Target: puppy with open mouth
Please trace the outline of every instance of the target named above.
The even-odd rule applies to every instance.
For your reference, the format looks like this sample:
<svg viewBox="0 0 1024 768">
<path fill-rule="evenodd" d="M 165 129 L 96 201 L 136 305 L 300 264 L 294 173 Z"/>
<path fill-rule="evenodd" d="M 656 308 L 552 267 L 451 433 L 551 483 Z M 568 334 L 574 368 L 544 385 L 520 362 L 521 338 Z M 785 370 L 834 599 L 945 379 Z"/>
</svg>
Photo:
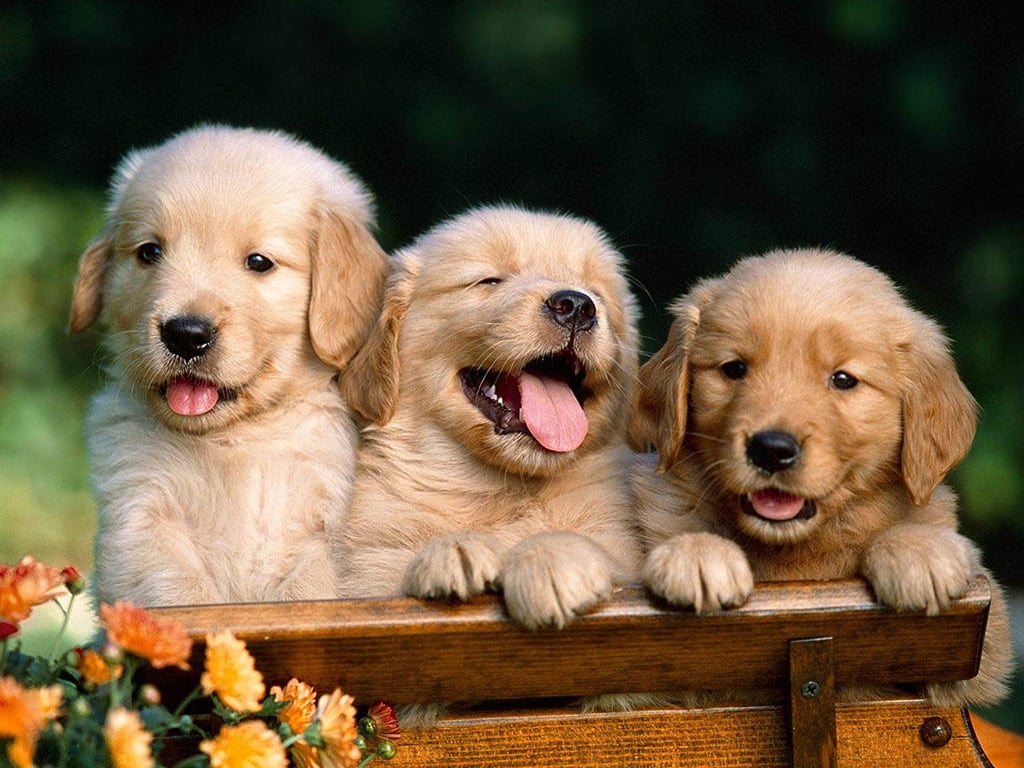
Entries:
<svg viewBox="0 0 1024 768">
<path fill-rule="evenodd" d="M 639 519 L 648 553 L 642 577 L 653 592 L 678 605 L 713 611 L 742 605 L 757 580 L 818 580 L 865 577 L 881 602 L 900 610 L 936 612 L 966 591 L 972 577 L 984 573 L 976 545 L 957 532 L 957 499 L 942 479 L 968 452 L 975 430 L 976 404 L 960 379 L 940 328 L 931 320 L 910 307 L 886 276 L 856 259 L 826 250 L 796 250 L 743 259 L 723 277 L 702 281 L 671 307 L 675 318 L 665 345 L 643 365 L 630 430 L 635 446 L 655 445 L 658 464 L 641 459 L 635 477 Z M 934 697 L 980 704 L 1002 697 L 1011 662 L 1006 610 L 997 584 L 992 580 L 993 599 L 980 674 L 974 680 L 931 688 Z"/>
<path fill-rule="evenodd" d="M 502 591 L 511 617 L 526 628 L 561 627 L 608 596 L 614 585 L 635 576 L 640 553 L 632 530 L 624 434 L 631 388 L 637 365 L 636 309 L 623 270 L 623 259 L 597 227 L 579 219 L 506 207 L 475 209 L 436 227 L 393 257 L 380 323 L 350 367 L 343 384 L 347 400 L 367 421 L 349 518 L 339 542 L 343 597 L 411 595 L 460 601 L 486 591 Z"/>
<path fill-rule="evenodd" d="M 130 153 L 115 172 L 106 226 L 82 256 L 72 303 L 70 330 L 78 333 L 99 320 L 108 328 L 111 382 L 92 402 L 87 428 L 93 482 L 100 509 L 95 548 L 96 587 L 101 600 L 127 599 L 146 606 L 332 598 L 337 586 L 328 533 L 345 512 L 354 469 L 357 431 L 335 381 L 371 328 L 378 312 L 387 259 L 371 235 L 372 218 L 370 194 L 348 169 L 307 144 L 281 133 L 210 125 L 187 131 L 158 146 Z"/>
</svg>

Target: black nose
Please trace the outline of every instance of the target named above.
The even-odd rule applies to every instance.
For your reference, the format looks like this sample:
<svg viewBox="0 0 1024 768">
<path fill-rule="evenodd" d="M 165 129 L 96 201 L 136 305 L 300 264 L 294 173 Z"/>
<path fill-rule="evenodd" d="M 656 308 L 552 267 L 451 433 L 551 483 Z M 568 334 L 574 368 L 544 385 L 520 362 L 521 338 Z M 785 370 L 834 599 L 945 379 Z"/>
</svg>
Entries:
<svg viewBox="0 0 1024 768">
<path fill-rule="evenodd" d="M 166 348 L 173 354 L 187 361 L 201 356 L 206 353 L 213 343 L 216 333 L 216 327 L 210 321 L 204 318 L 190 315 L 174 316 L 160 325 L 160 337 Z"/>
<path fill-rule="evenodd" d="M 749 461 L 760 470 L 769 475 L 789 468 L 795 464 L 799 458 L 801 451 L 801 447 L 798 441 L 788 433 L 780 431 L 767 430 L 756 433 L 749 438 L 746 448 L 746 454 Z"/>
<path fill-rule="evenodd" d="M 579 332 L 591 329 L 596 324 L 596 307 L 592 299 L 587 295 L 581 292 L 572 290 L 563 290 L 550 295 L 545 302 L 546 307 L 555 321 L 568 329 Z"/>
</svg>

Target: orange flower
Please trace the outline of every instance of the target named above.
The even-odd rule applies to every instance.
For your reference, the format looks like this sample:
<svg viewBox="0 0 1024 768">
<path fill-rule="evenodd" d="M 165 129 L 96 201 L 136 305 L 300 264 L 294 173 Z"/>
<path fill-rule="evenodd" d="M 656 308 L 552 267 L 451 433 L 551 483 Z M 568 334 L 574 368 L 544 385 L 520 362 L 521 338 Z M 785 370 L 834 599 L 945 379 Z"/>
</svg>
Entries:
<svg viewBox="0 0 1024 768">
<path fill-rule="evenodd" d="M 78 668 L 85 682 L 92 686 L 99 686 L 110 682 L 114 679 L 120 678 L 123 672 L 123 665 L 111 663 L 93 649 L 87 649 L 82 653 Z"/>
<path fill-rule="evenodd" d="M 262 674 L 255 669 L 254 661 L 242 641 L 236 639 L 230 630 L 207 636 L 205 671 L 200 680 L 204 694 L 208 696 L 215 692 L 224 705 L 238 712 L 255 712 L 260 710 L 265 692 Z"/>
<path fill-rule="evenodd" d="M 117 601 L 114 605 L 104 604 L 100 606 L 100 616 L 110 642 L 127 652 L 146 659 L 156 669 L 172 666 L 185 670 L 189 669 L 188 659 L 191 653 L 192 643 L 184 626 L 174 620 L 159 620 L 142 608 L 138 608 L 127 602 Z"/>
<path fill-rule="evenodd" d="M 358 765 L 362 757 L 362 752 L 356 744 L 358 733 L 356 723 L 356 711 L 353 705 L 354 697 L 343 694 L 341 690 L 336 688 L 332 694 L 321 696 L 318 705 L 316 717 L 320 724 L 322 738 L 325 745 L 319 754 L 322 768 L 352 768 Z"/>
<path fill-rule="evenodd" d="M 289 702 L 289 706 L 281 710 L 277 716 L 279 722 L 285 723 L 294 734 L 302 734 L 312 722 L 316 709 L 316 694 L 314 689 L 307 684 L 292 677 L 283 689 L 277 685 L 270 689 L 270 694 L 279 702 Z"/>
<path fill-rule="evenodd" d="M 200 743 L 200 751 L 210 756 L 210 768 L 231 768 L 242 765 L 246 768 L 287 768 L 287 758 L 285 749 L 278 735 L 261 720 L 247 720 L 236 726 L 225 725 L 214 739 L 205 740 Z"/>
<path fill-rule="evenodd" d="M 113 768 L 152 768 L 155 764 L 151 748 L 153 734 L 145 729 L 139 714 L 121 706 L 108 711 L 103 730 L 104 736 L 110 755 Z"/>
<path fill-rule="evenodd" d="M 0 740 L 7 739 L 11 740 L 7 747 L 7 756 L 11 763 L 18 768 L 31 768 L 37 739 L 45 720 L 39 696 L 32 691 L 23 687 L 11 677 L 2 677 L 0 681 Z"/>
<path fill-rule="evenodd" d="M 35 561 L 31 556 L 27 555 L 13 566 L 0 565 L 0 618 L 16 624 L 28 618 L 32 608 L 53 599 L 67 594 L 64 577 L 58 569 Z"/>
<path fill-rule="evenodd" d="M 31 689 L 30 693 L 35 696 L 40 709 L 41 715 L 44 721 L 48 722 L 57 719 L 61 713 L 61 707 L 63 703 L 63 688 L 59 685 L 53 685 L 44 687 Z"/>
</svg>

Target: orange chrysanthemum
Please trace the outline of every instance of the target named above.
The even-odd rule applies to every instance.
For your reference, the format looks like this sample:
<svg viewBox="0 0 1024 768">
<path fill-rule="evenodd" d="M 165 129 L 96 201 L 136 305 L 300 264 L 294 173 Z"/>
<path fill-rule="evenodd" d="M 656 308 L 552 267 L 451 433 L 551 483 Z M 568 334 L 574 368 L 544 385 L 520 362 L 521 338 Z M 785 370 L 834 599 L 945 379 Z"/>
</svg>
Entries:
<svg viewBox="0 0 1024 768">
<path fill-rule="evenodd" d="M 52 685 L 44 687 L 31 689 L 31 694 L 35 696 L 39 706 L 41 715 L 44 721 L 48 722 L 57 719 L 60 715 L 63 702 L 63 688 L 59 685 Z"/>
<path fill-rule="evenodd" d="M 92 649 L 87 649 L 82 653 L 78 668 L 85 682 L 92 686 L 99 686 L 110 682 L 114 679 L 120 678 L 123 672 L 123 665 L 110 663 L 103 656 Z"/>
<path fill-rule="evenodd" d="M 184 626 L 173 620 L 160 620 L 145 610 L 123 601 L 118 601 L 112 605 L 104 604 L 100 606 L 100 616 L 110 642 L 127 652 L 145 659 L 156 669 L 172 666 L 185 670 L 189 669 L 188 659 L 191 653 L 192 643 Z"/>
<path fill-rule="evenodd" d="M 245 768 L 287 768 L 287 758 L 285 749 L 278 735 L 261 720 L 247 720 L 236 726 L 224 725 L 214 739 L 205 740 L 200 743 L 200 751 L 210 756 L 210 768 L 231 768 L 235 766 L 245 766 Z"/>
<path fill-rule="evenodd" d="M 39 696 L 33 691 L 23 687 L 11 677 L 2 677 L 0 681 L 0 739 L 10 739 L 7 749 L 7 758 L 18 768 L 31 768 L 38 736 L 43 727 L 45 719 Z"/>
<path fill-rule="evenodd" d="M 107 713 L 103 731 L 113 768 L 152 768 L 155 764 L 151 747 L 153 734 L 145 729 L 139 714 L 122 707 L 117 707 Z"/>
<path fill-rule="evenodd" d="M 30 616 L 32 608 L 55 598 L 69 594 L 65 584 L 65 579 L 60 570 L 36 561 L 27 554 L 14 566 L 0 565 L 0 618 L 16 624 L 25 620 Z"/>
<path fill-rule="evenodd" d="M 270 694 L 279 702 L 288 702 L 289 706 L 279 711 L 277 717 L 279 721 L 287 725 L 294 734 L 302 734 L 312 722 L 316 711 L 317 704 L 315 691 L 313 687 L 292 677 L 283 689 L 279 686 L 275 686 L 270 689 Z"/>
<path fill-rule="evenodd" d="M 255 712 L 260 710 L 265 692 L 262 674 L 257 670 L 253 659 L 246 649 L 244 642 L 240 641 L 229 631 L 206 636 L 207 643 L 205 669 L 200 681 L 205 695 L 215 693 L 224 705 L 238 712 Z"/>
<path fill-rule="evenodd" d="M 332 694 L 321 696 L 318 705 L 316 718 L 319 722 L 324 746 L 319 755 L 322 768 L 355 768 L 362 758 L 362 752 L 356 744 L 358 733 L 356 722 L 356 711 L 353 705 L 353 697 L 336 688 Z"/>
</svg>

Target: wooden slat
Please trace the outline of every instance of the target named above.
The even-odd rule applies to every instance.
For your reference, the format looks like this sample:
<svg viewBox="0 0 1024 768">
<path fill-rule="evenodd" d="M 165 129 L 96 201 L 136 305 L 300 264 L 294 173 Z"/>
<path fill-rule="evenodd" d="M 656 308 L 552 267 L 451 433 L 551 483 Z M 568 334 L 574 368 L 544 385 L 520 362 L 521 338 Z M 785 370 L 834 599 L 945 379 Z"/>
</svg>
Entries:
<svg viewBox="0 0 1024 768">
<path fill-rule="evenodd" d="M 836 700 L 833 637 L 794 640 L 790 642 L 789 728 L 793 768 L 837 768 L 837 751 L 835 704 Z"/>
<path fill-rule="evenodd" d="M 637 765 L 652 768 L 787 768 L 791 766 L 783 707 L 760 707 L 646 711 L 631 713 L 581 715 L 571 711 L 521 712 L 511 715 L 453 717 L 441 722 L 436 728 L 404 732 L 393 768 L 424 768 L 443 765 L 449 768 L 553 768 L 570 765 L 585 768 Z M 955 708 L 939 708 L 919 699 L 840 705 L 836 709 L 838 766 L 906 766 L 910 768 L 992 768 L 978 748 L 965 713 Z M 929 718 L 940 717 L 950 724 L 951 740 L 942 747 L 929 747 L 920 740 L 920 726 Z"/>
<path fill-rule="evenodd" d="M 229 629 L 246 642 L 268 684 L 282 684 L 294 675 L 324 691 L 339 686 L 362 702 L 382 699 L 397 702 L 515 699 L 691 689 L 715 690 L 788 685 L 789 640 L 827 636 L 834 637 L 836 683 L 888 684 L 966 679 L 976 674 L 989 598 L 988 583 L 981 579 L 942 615 L 899 614 L 878 605 L 862 582 L 760 584 L 746 605 L 734 611 L 699 616 L 653 604 L 641 589 L 627 589 L 564 631 L 528 633 L 511 624 L 497 599 L 488 595 L 460 605 L 404 599 L 166 608 L 154 612 L 181 621 L 198 640 L 210 632 Z M 161 685 L 169 695 L 192 688 L 202 669 L 202 644 L 198 644 L 190 673 L 161 674 Z"/>
</svg>

